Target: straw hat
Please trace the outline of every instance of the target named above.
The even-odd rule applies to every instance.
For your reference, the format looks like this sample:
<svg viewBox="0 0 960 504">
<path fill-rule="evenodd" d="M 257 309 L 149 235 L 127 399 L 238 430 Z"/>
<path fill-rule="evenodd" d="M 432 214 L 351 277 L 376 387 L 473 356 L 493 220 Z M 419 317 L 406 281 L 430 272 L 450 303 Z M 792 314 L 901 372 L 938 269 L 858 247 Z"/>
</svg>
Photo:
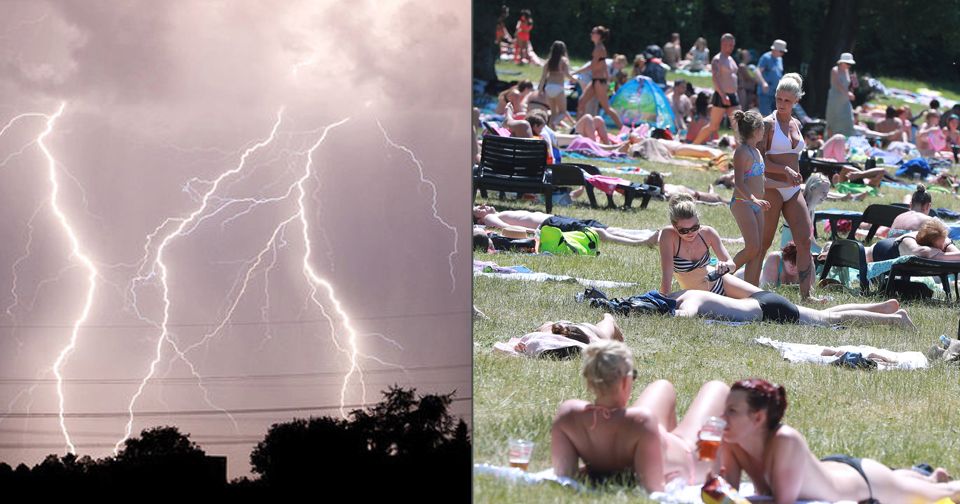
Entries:
<svg viewBox="0 0 960 504">
<path fill-rule="evenodd" d="M 770 49 L 778 51 L 785 53 L 787 52 L 787 45 L 785 41 L 781 39 L 776 39 Z"/>
<path fill-rule="evenodd" d="M 527 229 L 519 226 L 507 226 L 501 230 L 501 235 L 507 238 L 519 239 L 523 239 L 527 238 Z"/>
<path fill-rule="evenodd" d="M 854 65 L 855 63 L 854 59 L 853 58 L 852 53 L 842 53 L 840 58 L 837 62 L 838 64 L 841 63 L 845 63 L 850 65 Z"/>
</svg>

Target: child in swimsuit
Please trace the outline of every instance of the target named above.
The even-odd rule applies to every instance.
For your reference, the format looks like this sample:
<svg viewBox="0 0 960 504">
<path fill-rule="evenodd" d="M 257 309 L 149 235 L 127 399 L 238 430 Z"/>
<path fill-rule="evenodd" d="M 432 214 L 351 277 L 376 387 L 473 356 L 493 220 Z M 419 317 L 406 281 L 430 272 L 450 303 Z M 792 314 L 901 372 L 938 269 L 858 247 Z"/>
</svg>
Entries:
<svg viewBox="0 0 960 504">
<path fill-rule="evenodd" d="M 734 154 L 734 193 L 730 203 L 731 210 L 745 240 L 745 247 L 733 257 L 734 271 L 747 264 L 747 272 L 744 278 L 754 278 L 759 276 L 763 258 L 760 254 L 761 246 L 761 237 L 764 219 L 763 211 L 770 208 L 770 202 L 761 199 L 764 191 L 764 160 L 757 147 L 763 136 L 763 121 L 761 116 L 753 111 L 748 112 L 736 111 L 734 116 L 741 142 Z M 756 269 L 756 275 L 750 277 L 749 272 Z"/>
</svg>

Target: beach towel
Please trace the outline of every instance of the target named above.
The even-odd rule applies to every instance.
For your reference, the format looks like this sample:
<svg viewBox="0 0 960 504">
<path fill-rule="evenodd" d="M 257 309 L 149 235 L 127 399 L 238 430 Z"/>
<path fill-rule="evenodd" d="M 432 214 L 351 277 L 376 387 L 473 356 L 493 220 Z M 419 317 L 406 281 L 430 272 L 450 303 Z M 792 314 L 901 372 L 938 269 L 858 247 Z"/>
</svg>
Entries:
<svg viewBox="0 0 960 504">
<path fill-rule="evenodd" d="M 636 166 L 631 166 L 629 167 L 600 167 L 599 170 L 603 173 L 626 174 L 645 176 L 650 174 L 649 170 Z M 661 173 L 662 176 L 666 177 L 670 173 Z"/>
<path fill-rule="evenodd" d="M 565 152 L 569 153 L 573 152 L 597 158 L 622 158 L 627 156 L 619 152 L 611 151 L 603 148 L 595 141 L 582 136 L 576 136 L 566 148 Z"/>
<path fill-rule="evenodd" d="M 823 355 L 825 349 L 829 348 L 847 352 L 859 353 L 866 357 L 872 355 L 879 356 L 888 361 L 876 360 L 878 370 L 890 370 L 894 369 L 907 370 L 927 368 L 929 364 L 927 358 L 923 353 L 914 351 L 900 352 L 864 345 L 845 345 L 830 347 L 776 341 L 762 336 L 753 340 L 758 344 L 776 349 L 780 352 L 784 359 L 794 363 L 805 362 L 819 364 L 833 364 L 839 357 L 834 355 Z"/>
<path fill-rule="evenodd" d="M 494 350 L 511 356 L 523 356 L 536 358 L 541 357 L 548 357 L 565 358 L 577 355 L 587 347 L 586 343 L 557 334 L 541 332 L 535 332 L 519 337 L 512 338 L 506 342 L 498 342 L 494 344 Z"/>
<path fill-rule="evenodd" d="M 593 175 L 584 173 L 584 179 L 586 180 L 595 187 L 608 195 L 612 195 L 617 190 L 617 186 L 631 186 L 631 181 L 622 178 L 602 175 Z"/>
<path fill-rule="evenodd" d="M 576 492 L 586 492 L 585 487 L 577 481 L 570 478 L 556 476 L 552 468 L 542 471 L 534 473 L 524 471 L 518 468 L 490 465 L 492 464 L 474 464 L 474 474 L 479 475 L 489 475 L 515 483 L 528 484 L 544 484 L 542 483 L 554 484 L 572 489 Z"/>
<path fill-rule="evenodd" d="M 553 484 L 568 488 L 578 493 L 597 494 L 574 479 L 556 476 L 552 468 L 537 472 L 525 472 L 518 468 L 506 467 L 482 463 L 476 463 L 474 467 L 474 475 L 488 475 L 517 484 Z M 654 492 L 649 494 L 649 498 L 663 504 L 703 504 L 701 497 L 702 485 L 687 485 L 681 477 L 667 483 L 663 492 Z M 739 492 L 741 496 L 750 498 L 751 502 L 772 502 L 772 498 L 756 497 L 754 485 L 750 482 L 741 482 Z M 797 504 L 832 504 L 822 501 L 797 501 Z M 833 504 L 856 504 L 852 501 L 841 501 Z"/>
<path fill-rule="evenodd" d="M 836 185 L 837 191 L 843 194 L 856 194 L 867 193 L 870 195 L 875 196 L 879 195 L 879 191 L 877 188 L 864 184 L 849 182 L 842 182 Z"/>
</svg>

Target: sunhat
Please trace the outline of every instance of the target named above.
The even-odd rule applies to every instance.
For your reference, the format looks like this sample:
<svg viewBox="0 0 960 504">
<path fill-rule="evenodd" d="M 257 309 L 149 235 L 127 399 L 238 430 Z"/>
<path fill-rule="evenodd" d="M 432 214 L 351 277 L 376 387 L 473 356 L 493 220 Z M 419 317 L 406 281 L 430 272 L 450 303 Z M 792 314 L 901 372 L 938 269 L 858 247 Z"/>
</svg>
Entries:
<svg viewBox="0 0 960 504">
<path fill-rule="evenodd" d="M 785 41 L 781 39 L 776 39 L 770 49 L 778 51 L 785 53 L 787 52 L 787 45 Z"/>
<path fill-rule="evenodd" d="M 850 65 L 854 65 L 855 63 L 854 59 L 853 58 L 852 53 L 842 53 L 840 58 L 837 62 L 838 64 L 841 63 L 845 63 Z"/>
</svg>

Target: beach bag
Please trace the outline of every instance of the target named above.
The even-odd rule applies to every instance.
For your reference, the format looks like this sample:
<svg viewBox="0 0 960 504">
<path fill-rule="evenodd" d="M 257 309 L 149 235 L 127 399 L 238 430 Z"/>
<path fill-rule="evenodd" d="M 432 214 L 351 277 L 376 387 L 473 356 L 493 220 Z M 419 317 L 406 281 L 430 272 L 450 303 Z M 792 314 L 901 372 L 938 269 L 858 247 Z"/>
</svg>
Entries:
<svg viewBox="0 0 960 504">
<path fill-rule="evenodd" d="M 594 230 L 589 228 L 579 231 L 571 231 L 563 232 L 559 228 L 545 225 L 540 227 L 540 252 L 547 252 L 557 255 L 590 255 L 595 256 L 599 254 L 599 236 Z"/>
</svg>

